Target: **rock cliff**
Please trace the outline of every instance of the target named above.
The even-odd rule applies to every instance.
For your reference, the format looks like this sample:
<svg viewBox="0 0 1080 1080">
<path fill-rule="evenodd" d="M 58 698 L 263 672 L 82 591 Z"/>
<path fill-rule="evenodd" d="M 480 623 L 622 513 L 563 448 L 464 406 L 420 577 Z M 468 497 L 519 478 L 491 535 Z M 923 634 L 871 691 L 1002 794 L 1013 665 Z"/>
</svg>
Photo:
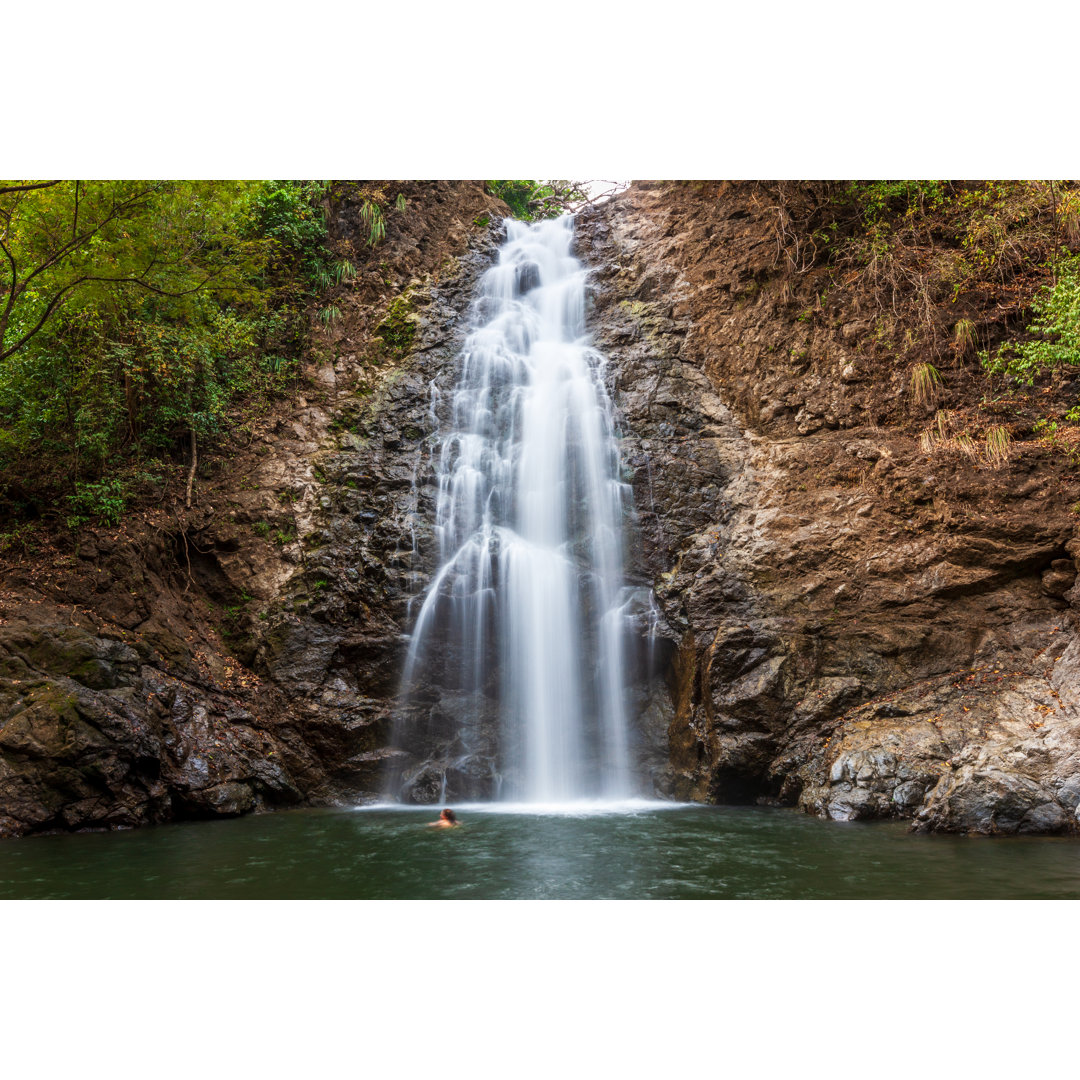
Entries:
<svg viewBox="0 0 1080 1080">
<path fill-rule="evenodd" d="M 593 268 L 591 325 L 619 412 L 624 468 L 636 495 L 631 581 L 654 593 L 657 611 L 640 610 L 634 705 L 642 767 L 659 795 L 688 800 L 780 803 L 837 819 L 902 816 L 922 830 L 1071 833 L 1080 829 L 1080 677 L 1077 482 L 1068 460 L 1025 443 L 1006 462 L 981 459 L 919 438 L 935 410 L 912 404 L 857 290 L 835 289 L 823 306 L 818 284 L 781 266 L 770 192 L 757 185 L 641 185 L 580 215 L 578 253 Z M 438 692 L 412 704 L 395 734 L 396 696 L 412 605 L 434 568 L 432 466 L 439 409 L 428 387 L 450 387 L 475 281 L 494 255 L 504 209 L 475 183 L 396 184 L 411 210 L 388 222 L 385 244 L 366 248 L 361 186 L 338 184 L 330 207 L 332 244 L 361 271 L 335 300 L 343 317 L 320 332 L 299 394 L 238 437 L 225 470 L 200 476 L 193 511 L 152 507 L 119 528 L 43 539 L 36 552 L 7 552 L 0 589 L 0 834 L 115 827 L 303 803 L 351 802 L 379 792 L 388 768 L 405 772 L 410 798 L 434 800 L 455 752 L 449 705 Z M 483 778 L 455 777 L 463 792 Z"/>
<path fill-rule="evenodd" d="M 642 526 L 640 573 L 653 582 L 663 614 L 670 694 L 670 766 L 658 779 L 660 790 L 674 797 L 726 802 L 775 801 L 834 818 L 909 817 L 918 829 L 994 832 L 1077 832 L 1080 797 L 1080 648 L 1076 638 L 1077 482 L 1069 461 L 1029 444 L 1008 462 L 977 461 L 958 451 L 927 451 L 916 429 L 934 409 L 910 409 L 887 356 L 869 348 L 870 327 L 857 294 L 834 293 L 827 313 L 812 311 L 814 287 L 791 278 L 778 263 L 772 208 L 754 184 L 733 185 L 642 185 L 584 215 L 579 232 L 582 254 L 595 268 L 594 334 L 609 357 Z"/>
</svg>

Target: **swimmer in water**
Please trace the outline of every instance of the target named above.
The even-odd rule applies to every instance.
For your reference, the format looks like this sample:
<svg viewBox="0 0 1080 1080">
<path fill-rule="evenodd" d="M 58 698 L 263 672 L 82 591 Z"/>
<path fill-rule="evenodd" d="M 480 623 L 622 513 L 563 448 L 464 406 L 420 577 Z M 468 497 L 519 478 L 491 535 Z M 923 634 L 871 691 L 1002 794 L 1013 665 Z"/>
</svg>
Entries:
<svg viewBox="0 0 1080 1080">
<path fill-rule="evenodd" d="M 454 811 L 448 808 L 444 808 L 441 812 L 440 817 L 437 821 L 428 823 L 428 827 L 448 828 L 457 827 L 461 824 L 458 820 Z"/>
</svg>

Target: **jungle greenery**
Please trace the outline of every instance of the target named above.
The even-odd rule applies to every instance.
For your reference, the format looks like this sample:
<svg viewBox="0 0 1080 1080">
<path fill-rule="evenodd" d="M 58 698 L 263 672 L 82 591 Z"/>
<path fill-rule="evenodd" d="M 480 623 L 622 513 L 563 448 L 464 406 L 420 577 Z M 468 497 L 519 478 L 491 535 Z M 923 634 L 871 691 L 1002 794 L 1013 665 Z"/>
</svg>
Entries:
<svg viewBox="0 0 1080 1080">
<path fill-rule="evenodd" d="M 1021 342 L 1006 342 L 993 355 L 987 350 L 981 354 L 983 364 L 989 372 L 1003 374 L 1030 387 L 1040 374 L 1080 366 L 1080 255 L 1062 257 L 1054 261 L 1055 281 L 1041 289 L 1032 304 L 1033 317 L 1027 329 L 1035 337 Z"/>
<path fill-rule="evenodd" d="M 213 182 L 191 181 L 0 181 L 0 500 L 13 511 L 62 507 L 73 525 L 94 517 L 109 523 L 118 520 L 132 486 L 154 482 L 170 464 L 181 464 L 194 440 L 220 435 L 238 404 L 282 392 L 288 386 L 308 333 L 307 300 L 328 284 L 351 273 L 352 267 L 334 262 L 327 248 L 323 204 L 328 184 L 320 181 Z"/>
<path fill-rule="evenodd" d="M 516 218 L 529 221 L 557 217 L 588 197 L 581 185 L 572 181 L 560 180 L 541 181 L 535 180 L 490 180 L 485 183 L 488 191 L 507 204 Z"/>
</svg>

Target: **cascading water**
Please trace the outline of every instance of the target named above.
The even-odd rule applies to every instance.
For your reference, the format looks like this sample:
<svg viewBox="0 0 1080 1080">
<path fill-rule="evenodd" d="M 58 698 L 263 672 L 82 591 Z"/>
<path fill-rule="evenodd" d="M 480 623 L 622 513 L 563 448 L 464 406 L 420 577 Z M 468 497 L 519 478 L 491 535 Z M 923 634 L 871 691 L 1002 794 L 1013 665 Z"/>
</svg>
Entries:
<svg viewBox="0 0 1080 1080">
<path fill-rule="evenodd" d="M 498 745 L 489 758 L 499 797 L 544 802 L 634 795 L 625 700 L 623 524 L 631 489 L 621 482 L 611 403 L 603 384 L 603 358 L 585 338 L 585 269 L 571 253 L 574 220 L 569 216 L 532 225 L 511 221 L 497 264 L 483 276 L 452 402 L 452 414 L 435 463 L 438 487 L 435 529 L 440 565 L 427 591 L 412 635 L 403 683 L 406 691 L 438 669 L 449 691 L 442 704 L 456 724 L 460 758 L 483 755 L 482 715 L 493 719 Z"/>
</svg>

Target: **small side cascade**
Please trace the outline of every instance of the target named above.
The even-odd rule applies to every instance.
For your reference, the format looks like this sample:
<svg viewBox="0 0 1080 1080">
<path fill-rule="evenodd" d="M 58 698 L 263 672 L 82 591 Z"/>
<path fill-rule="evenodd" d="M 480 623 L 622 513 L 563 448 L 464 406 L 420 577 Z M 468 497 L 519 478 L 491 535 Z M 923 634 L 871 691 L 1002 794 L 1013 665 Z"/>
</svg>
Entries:
<svg viewBox="0 0 1080 1080">
<path fill-rule="evenodd" d="M 604 357 L 590 345 L 585 328 L 585 267 L 572 255 L 573 219 L 568 216 L 530 225 L 510 220 L 498 261 L 482 278 L 442 441 L 433 459 L 438 487 L 435 526 L 439 563 L 416 617 L 402 682 L 406 701 L 434 679 L 442 686 L 438 716 L 456 726 L 455 755 L 479 776 L 487 759 L 490 797 L 537 802 L 624 798 L 636 794 L 627 717 L 625 635 L 631 593 L 624 583 L 623 523 L 632 506 L 630 486 L 622 482 L 612 406 L 604 385 Z M 432 415 L 441 403 L 437 389 L 432 389 Z M 445 773 L 438 793 L 448 795 Z"/>
</svg>

